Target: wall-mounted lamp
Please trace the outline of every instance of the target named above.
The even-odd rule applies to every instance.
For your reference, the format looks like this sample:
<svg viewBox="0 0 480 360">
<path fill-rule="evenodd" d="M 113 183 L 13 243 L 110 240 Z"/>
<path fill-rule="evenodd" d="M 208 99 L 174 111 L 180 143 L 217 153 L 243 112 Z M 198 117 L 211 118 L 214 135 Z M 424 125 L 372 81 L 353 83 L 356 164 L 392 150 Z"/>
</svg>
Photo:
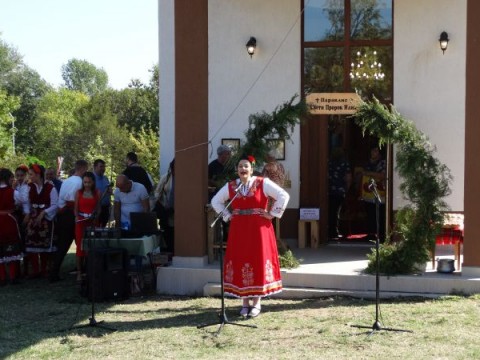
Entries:
<svg viewBox="0 0 480 360">
<path fill-rule="evenodd" d="M 447 32 L 443 31 L 440 36 L 439 41 L 440 47 L 443 53 L 444 54 L 447 49 L 449 41 L 448 34 Z"/>
<path fill-rule="evenodd" d="M 251 58 L 255 52 L 256 46 L 256 38 L 254 37 L 250 37 L 249 41 L 246 44 L 247 51 L 250 56 Z"/>
</svg>

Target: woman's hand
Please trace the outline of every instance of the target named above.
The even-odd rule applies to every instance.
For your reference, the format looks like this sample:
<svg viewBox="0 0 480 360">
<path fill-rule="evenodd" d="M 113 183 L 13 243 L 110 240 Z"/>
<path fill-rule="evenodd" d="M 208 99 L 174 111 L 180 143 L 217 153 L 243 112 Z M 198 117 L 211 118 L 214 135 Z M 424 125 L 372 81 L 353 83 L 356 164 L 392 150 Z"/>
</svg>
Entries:
<svg viewBox="0 0 480 360">
<path fill-rule="evenodd" d="M 263 214 L 261 215 L 265 218 L 269 220 L 272 220 L 273 218 L 273 217 L 269 212 L 265 210 Z"/>
</svg>

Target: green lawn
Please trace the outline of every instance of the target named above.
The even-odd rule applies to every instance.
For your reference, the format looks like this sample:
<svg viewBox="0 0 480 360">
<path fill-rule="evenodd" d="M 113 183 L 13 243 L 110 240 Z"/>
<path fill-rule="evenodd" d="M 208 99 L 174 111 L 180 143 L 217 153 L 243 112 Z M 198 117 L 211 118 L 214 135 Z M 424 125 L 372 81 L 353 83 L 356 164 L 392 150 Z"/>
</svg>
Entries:
<svg viewBox="0 0 480 360">
<path fill-rule="evenodd" d="M 480 342 L 478 331 L 480 296 L 449 296 L 437 299 L 409 299 L 381 300 L 381 320 L 383 326 L 410 330 L 414 333 L 379 331 L 368 337 L 364 330 L 349 326 L 355 324 L 371 326 L 375 319 L 375 305 L 373 301 L 342 297 L 296 300 L 265 299 L 262 313 L 257 319 L 243 320 L 238 318 L 239 300 L 226 299 L 228 320 L 257 325 L 257 329 L 240 327 L 229 324 L 215 337 L 218 325 L 197 330 L 197 325 L 218 320 L 220 298 L 163 297 L 153 293 L 116 303 L 97 303 L 96 319 L 117 329 L 116 333 L 90 327 L 82 329 L 67 330 L 74 325 L 87 323 L 91 310 L 89 302 L 79 295 L 73 276 L 67 276 L 66 280 L 51 285 L 45 280 L 26 280 L 20 285 L 0 288 L 0 358 L 5 359 L 219 359 L 443 359 L 469 359 L 480 358 Z"/>
</svg>

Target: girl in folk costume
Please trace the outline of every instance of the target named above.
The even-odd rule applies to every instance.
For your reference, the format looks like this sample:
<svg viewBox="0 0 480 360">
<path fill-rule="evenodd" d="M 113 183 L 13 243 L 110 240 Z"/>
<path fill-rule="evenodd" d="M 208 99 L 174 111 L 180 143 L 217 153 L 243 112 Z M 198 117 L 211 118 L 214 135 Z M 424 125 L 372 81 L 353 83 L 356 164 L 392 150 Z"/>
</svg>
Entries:
<svg viewBox="0 0 480 360">
<path fill-rule="evenodd" d="M 19 262 L 22 258 L 20 234 L 18 224 L 13 214 L 15 209 L 15 205 L 19 203 L 19 193 L 12 188 L 13 178 L 13 174 L 9 169 L 1 168 L 0 171 L 0 286 L 6 285 L 6 263 L 8 267 L 11 284 L 18 283 L 17 275 L 19 267 Z"/>
<path fill-rule="evenodd" d="M 75 199 L 74 212 L 76 221 L 75 224 L 76 261 L 77 269 L 77 282 L 81 281 L 82 277 L 82 268 L 86 254 L 82 249 L 82 242 L 84 235 L 85 229 L 95 225 L 95 221 L 98 216 L 98 212 L 100 204 L 100 200 L 101 196 L 99 190 L 96 189 L 95 180 L 95 175 L 91 172 L 86 172 L 82 178 L 82 188 L 76 192 Z"/>
<path fill-rule="evenodd" d="M 282 284 L 275 235 L 272 223 L 272 217 L 281 217 L 287 205 L 289 198 L 288 193 L 268 178 L 253 176 L 253 167 L 255 160 L 251 155 L 239 161 L 237 169 L 239 179 L 228 183 L 213 197 L 211 204 L 217 213 L 223 212 L 226 202 L 237 194 L 231 205 L 231 211 L 225 208 L 224 215 L 224 221 L 231 221 L 226 250 L 224 268 L 224 287 L 225 293 L 241 298 L 243 302 L 240 315 L 254 317 L 258 316 L 261 310 L 260 298 L 282 291 Z M 268 197 L 275 199 L 273 205 L 268 212 Z"/>
<path fill-rule="evenodd" d="M 53 241 L 53 220 L 56 214 L 57 208 L 58 194 L 53 185 L 49 182 L 45 182 L 44 175 L 45 171 L 42 165 L 32 164 L 29 168 L 29 175 L 30 179 L 29 188 L 29 201 L 30 207 L 29 212 L 25 217 L 26 228 L 25 249 L 33 272 L 30 278 L 35 278 L 47 275 L 47 266 L 52 252 L 57 251 Z"/>
</svg>

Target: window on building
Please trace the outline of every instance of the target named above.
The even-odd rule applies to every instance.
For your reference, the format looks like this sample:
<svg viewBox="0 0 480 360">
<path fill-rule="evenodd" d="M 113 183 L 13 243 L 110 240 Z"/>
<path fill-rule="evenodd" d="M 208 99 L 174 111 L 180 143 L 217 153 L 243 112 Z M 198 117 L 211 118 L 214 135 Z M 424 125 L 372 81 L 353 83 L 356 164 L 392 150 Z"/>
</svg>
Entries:
<svg viewBox="0 0 480 360">
<path fill-rule="evenodd" d="M 358 91 L 363 97 L 369 97 L 373 94 L 382 101 L 391 102 L 392 98 L 393 58 L 393 27 L 392 0 L 304 0 L 303 42 L 304 70 L 303 84 L 305 92 L 339 92 Z"/>
</svg>

